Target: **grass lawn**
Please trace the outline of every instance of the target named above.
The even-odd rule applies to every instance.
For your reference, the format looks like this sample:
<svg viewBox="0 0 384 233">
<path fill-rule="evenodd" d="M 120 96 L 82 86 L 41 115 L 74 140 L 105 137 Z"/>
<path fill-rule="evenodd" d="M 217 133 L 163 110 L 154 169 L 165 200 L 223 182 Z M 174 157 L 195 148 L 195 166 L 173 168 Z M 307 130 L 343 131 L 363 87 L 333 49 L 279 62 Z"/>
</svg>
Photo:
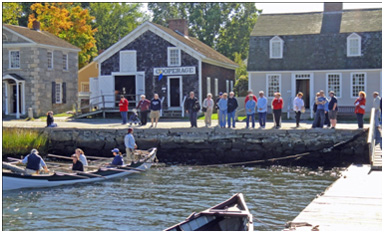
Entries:
<svg viewBox="0 0 384 233">
<path fill-rule="evenodd" d="M 74 114 L 69 114 L 65 112 L 66 113 L 62 113 L 54 114 L 53 117 L 72 117 L 73 115 Z M 46 120 L 47 116 L 46 115 L 44 116 L 39 117 L 40 120 Z"/>
<path fill-rule="evenodd" d="M 240 122 L 245 120 L 246 118 L 246 116 L 238 116 L 237 121 L 238 121 Z M 213 113 L 211 119 L 214 120 L 218 120 L 218 115 L 217 113 Z M 203 115 L 198 118 L 200 120 L 205 120 L 205 115 Z"/>
</svg>

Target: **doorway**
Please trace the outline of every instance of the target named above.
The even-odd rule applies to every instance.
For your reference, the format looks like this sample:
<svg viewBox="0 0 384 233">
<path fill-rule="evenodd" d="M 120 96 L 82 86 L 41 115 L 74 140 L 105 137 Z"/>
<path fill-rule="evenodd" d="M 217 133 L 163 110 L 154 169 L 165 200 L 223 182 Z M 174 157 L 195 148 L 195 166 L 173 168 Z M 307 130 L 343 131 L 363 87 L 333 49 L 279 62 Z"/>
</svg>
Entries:
<svg viewBox="0 0 384 233">
<path fill-rule="evenodd" d="M 120 100 L 120 95 L 124 95 L 127 100 L 129 101 L 129 106 L 135 107 L 136 95 L 136 78 L 133 74 L 132 76 L 115 76 L 115 93 L 116 97 L 115 97 L 117 102 L 115 106 L 118 107 L 118 104 Z"/>
<path fill-rule="evenodd" d="M 177 108 L 181 106 L 182 99 L 181 101 L 182 95 L 182 82 L 181 77 L 169 77 L 168 80 L 168 105 L 171 109 L 172 107 Z"/>
<path fill-rule="evenodd" d="M 298 79 L 300 80 L 296 80 L 296 90 L 295 97 L 299 91 L 303 93 L 303 98 L 302 96 L 305 106 L 305 108 L 310 108 L 310 80 L 308 79 Z"/>
</svg>

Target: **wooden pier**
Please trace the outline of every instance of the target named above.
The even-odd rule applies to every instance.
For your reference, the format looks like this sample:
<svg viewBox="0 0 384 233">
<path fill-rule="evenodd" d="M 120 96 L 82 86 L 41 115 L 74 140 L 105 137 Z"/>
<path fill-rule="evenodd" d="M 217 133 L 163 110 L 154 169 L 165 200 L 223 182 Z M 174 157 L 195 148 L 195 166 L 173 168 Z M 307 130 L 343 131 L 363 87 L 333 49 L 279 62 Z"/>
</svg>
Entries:
<svg viewBox="0 0 384 233">
<path fill-rule="evenodd" d="M 341 177 L 334 183 L 323 193 L 316 198 L 292 221 L 290 228 L 285 230 L 305 230 L 309 231 L 313 230 L 328 231 L 356 231 L 360 232 L 375 231 L 382 231 L 382 171 L 371 170 L 371 165 L 351 165 L 347 170 L 343 172 Z"/>
</svg>

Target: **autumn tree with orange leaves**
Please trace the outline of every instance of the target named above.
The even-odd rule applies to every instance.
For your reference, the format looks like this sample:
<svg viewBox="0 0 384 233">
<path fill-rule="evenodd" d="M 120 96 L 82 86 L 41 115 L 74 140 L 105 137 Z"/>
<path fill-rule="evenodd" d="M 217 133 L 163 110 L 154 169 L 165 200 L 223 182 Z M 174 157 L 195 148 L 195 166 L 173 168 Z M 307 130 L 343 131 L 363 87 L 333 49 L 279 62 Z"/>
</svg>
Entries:
<svg viewBox="0 0 384 233">
<path fill-rule="evenodd" d="M 91 25 L 91 21 L 94 20 L 94 16 L 90 16 L 88 9 L 84 9 L 78 4 L 74 5 L 73 3 L 36 3 L 31 6 L 31 10 L 35 13 L 29 15 L 28 25 L 29 29 L 33 27 L 33 22 L 36 20 L 40 22 L 41 30 L 47 31 L 70 43 L 75 46 L 79 47 L 81 50 L 79 53 L 79 69 L 88 64 L 93 57 L 97 56 L 96 40 L 95 40 L 94 36 L 97 29 L 92 29 Z"/>
</svg>

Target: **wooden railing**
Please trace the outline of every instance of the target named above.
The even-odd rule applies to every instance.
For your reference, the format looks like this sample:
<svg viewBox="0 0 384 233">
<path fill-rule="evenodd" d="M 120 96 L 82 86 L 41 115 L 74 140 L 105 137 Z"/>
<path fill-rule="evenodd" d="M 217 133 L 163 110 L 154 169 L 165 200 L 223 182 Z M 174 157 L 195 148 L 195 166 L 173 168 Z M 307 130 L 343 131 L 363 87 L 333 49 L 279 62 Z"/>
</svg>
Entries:
<svg viewBox="0 0 384 233">
<path fill-rule="evenodd" d="M 370 121 L 368 135 L 367 141 L 369 148 L 369 156 L 371 165 L 373 164 L 375 152 L 376 141 L 376 137 L 375 116 L 375 108 L 372 108 L 371 111 Z"/>
</svg>

